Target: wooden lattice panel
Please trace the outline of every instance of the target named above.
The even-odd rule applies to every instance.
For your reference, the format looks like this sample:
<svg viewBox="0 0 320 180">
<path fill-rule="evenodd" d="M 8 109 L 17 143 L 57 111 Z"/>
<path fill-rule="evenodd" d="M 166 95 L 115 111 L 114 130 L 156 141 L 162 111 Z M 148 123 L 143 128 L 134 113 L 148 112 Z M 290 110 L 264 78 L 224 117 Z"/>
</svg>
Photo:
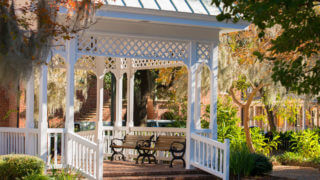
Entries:
<svg viewBox="0 0 320 180">
<path fill-rule="evenodd" d="M 65 68 L 66 66 L 64 59 L 59 55 L 57 54 L 55 55 L 51 58 L 51 59 L 48 64 L 48 67 L 53 68 Z"/>
<path fill-rule="evenodd" d="M 89 70 L 95 71 L 96 70 L 95 59 L 93 56 L 80 56 L 82 57 L 78 59 L 75 65 L 75 67 L 76 69 Z"/>
<path fill-rule="evenodd" d="M 117 61 L 113 58 L 106 58 L 105 62 L 105 66 L 107 70 L 113 70 L 117 69 L 116 62 Z"/>
<path fill-rule="evenodd" d="M 111 57 L 135 58 L 146 59 L 172 60 L 181 60 L 183 61 L 188 60 L 188 55 L 189 45 L 187 41 L 161 40 L 142 39 L 136 38 L 125 37 L 109 36 L 96 37 L 90 36 L 92 37 L 83 37 L 79 38 L 79 46 L 78 51 L 81 53 L 91 55 L 97 55 Z"/>
<path fill-rule="evenodd" d="M 197 60 L 205 60 L 209 62 L 210 58 L 210 44 L 201 43 L 197 43 Z"/>
<path fill-rule="evenodd" d="M 164 68 L 169 67 L 180 66 L 184 64 L 182 61 L 172 61 L 160 60 L 156 60 L 138 59 L 134 59 L 133 62 L 133 68 L 136 69 L 151 69 Z"/>
</svg>

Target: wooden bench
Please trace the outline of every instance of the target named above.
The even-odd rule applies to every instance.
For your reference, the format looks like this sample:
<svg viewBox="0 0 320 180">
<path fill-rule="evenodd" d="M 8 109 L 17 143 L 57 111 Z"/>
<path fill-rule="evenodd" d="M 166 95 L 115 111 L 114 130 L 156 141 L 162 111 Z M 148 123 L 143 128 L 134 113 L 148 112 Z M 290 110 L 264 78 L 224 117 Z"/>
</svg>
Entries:
<svg viewBox="0 0 320 180">
<path fill-rule="evenodd" d="M 138 146 L 150 147 L 151 143 L 152 140 L 154 136 L 149 136 L 131 135 L 126 135 L 123 139 L 115 138 L 114 137 L 111 141 L 111 145 L 110 146 L 113 152 L 112 156 L 111 157 L 111 161 L 113 161 L 116 154 L 120 154 L 121 155 L 123 160 L 125 161 L 125 157 L 123 153 L 123 150 L 126 149 L 137 149 Z M 138 163 L 138 158 L 137 161 Z"/>
<path fill-rule="evenodd" d="M 159 135 L 154 143 L 154 146 L 150 146 L 146 141 L 145 145 L 147 145 L 145 147 L 144 144 L 139 144 L 138 148 L 139 156 L 142 155 L 141 156 L 143 157 L 142 162 L 143 163 L 145 158 L 148 158 L 149 163 L 151 163 L 150 157 L 151 158 L 153 158 L 155 163 L 157 163 L 156 158 L 154 154 L 158 151 L 169 151 L 173 157 L 170 163 L 170 167 L 172 167 L 172 164 L 174 160 L 178 160 L 179 159 L 183 161 L 183 165 L 185 168 L 185 161 L 183 157 L 185 153 L 186 145 L 186 138 L 183 136 L 160 136 Z M 139 157 L 137 159 L 138 160 Z"/>
</svg>

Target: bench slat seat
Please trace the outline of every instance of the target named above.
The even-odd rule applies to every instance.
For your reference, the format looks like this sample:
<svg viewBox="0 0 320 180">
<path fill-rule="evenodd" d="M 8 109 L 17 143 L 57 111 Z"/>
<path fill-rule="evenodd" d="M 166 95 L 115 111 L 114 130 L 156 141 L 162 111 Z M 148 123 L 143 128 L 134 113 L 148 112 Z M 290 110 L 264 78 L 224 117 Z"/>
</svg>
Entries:
<svg viewBox="0 0 320 180">
<path fill-rule="evenodd" d="M 121 155 L 123 160 L 125 160 L 125 156 L 123 154 L 123 150 L 126 149 L 137 149 L 137 148 L 139 144 L 143 144 L 147 147 L 146 143 L 144 142 L 149 142 L 149 145 L 154 136 L 150 136 L 132 135 L 126 135 L 123 139 L 115 138 L 111 140 L 111 144 L 110 146 L 113 152 L 112 156 L 111 157 L 111 161 L 113 161 L 114 157 L 116 154 L 120 154 Z M 119 149 L 121 150 L 118 150 Z"/>
<path fill-rule="evenodd" d="M 185 162 L 183 158 L 185 151 L 185 146 L 186 140 L 184 136 L 165 136 L 159 135 L 161 136 L 158 136 L 154 144 L 154 146 L 140 146 L 138 147 L 138 151 L 141 156 L 143 156 L 142 162 L 144 162 L 145 157 L 147 157 L 150 164 L 150 158 L 153 158 L 155 163 L 156 163 L 156 159 L 154 155 L 157 151 L 168 151 L 172 153 L 173 159 L 171 160 L 170 167 L 172 167 L 173 160 L 180 159 L 183 161 L 184 168 L 185 166 Z"/>
</svg>

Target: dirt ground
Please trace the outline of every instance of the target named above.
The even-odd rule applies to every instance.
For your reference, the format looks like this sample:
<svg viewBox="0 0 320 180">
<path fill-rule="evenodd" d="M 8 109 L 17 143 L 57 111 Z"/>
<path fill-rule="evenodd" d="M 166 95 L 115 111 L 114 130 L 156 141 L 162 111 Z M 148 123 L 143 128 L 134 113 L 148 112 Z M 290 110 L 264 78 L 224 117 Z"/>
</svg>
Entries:
<svg viewBox="0 0 320 180">
<path fill-rule="evenodd" d="M 320 171 L 317 169 L 309 167 L 290 166 L 274 166 L 271 175 L 273 176 L 282 177 L 286 179 L 299 180 L 320 180 Z"/>
</svg>

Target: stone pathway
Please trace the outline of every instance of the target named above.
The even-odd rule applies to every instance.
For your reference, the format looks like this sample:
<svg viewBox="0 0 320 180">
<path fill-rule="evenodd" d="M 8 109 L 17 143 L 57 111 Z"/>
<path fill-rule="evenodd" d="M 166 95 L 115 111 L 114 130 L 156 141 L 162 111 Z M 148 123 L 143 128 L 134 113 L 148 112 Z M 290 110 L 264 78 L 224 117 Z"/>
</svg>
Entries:
<svg viewBox="0 0 320 180">
<path fill-rule="evenodd" d="M 308 167 L 290 166 L 274 166 L 271 175 L 273 176 L 282 177 L 287 179 L 298 180 L 320 180 L 320 171 L 314 168 Z"/>
</svg>

